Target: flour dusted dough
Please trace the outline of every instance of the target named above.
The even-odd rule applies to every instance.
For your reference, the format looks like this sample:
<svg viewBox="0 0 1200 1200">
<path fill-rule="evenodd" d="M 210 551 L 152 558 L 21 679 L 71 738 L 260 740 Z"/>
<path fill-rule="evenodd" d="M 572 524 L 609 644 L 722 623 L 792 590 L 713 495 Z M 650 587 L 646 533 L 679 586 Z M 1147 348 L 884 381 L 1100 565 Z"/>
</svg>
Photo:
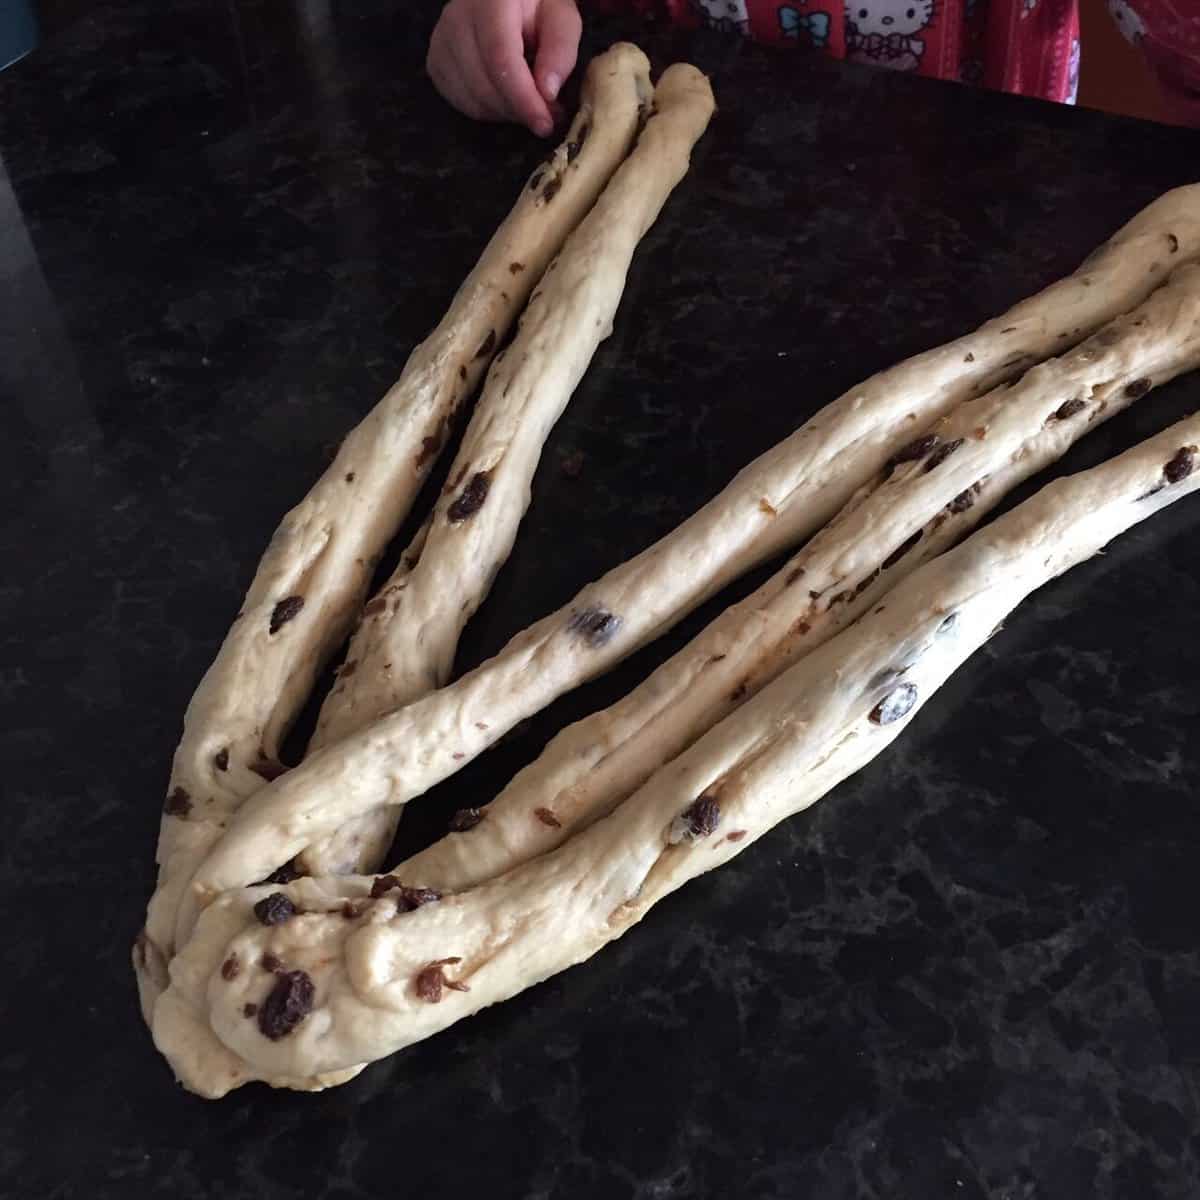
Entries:
<svg viewBox="0 0 1200 1200">
<path fill-rule="evenodd" d="M 728 610 L 620 702 L 565 729 L 490 803 L 472 829 L 448 835 L 394 869 L 405 882 L 459 891 L 494 877 L 560 844 L 617 805 L 655 771 L 774 677 L 861 615 L 900 579 L 962 537 L 1014 487 L 1059 458 L 1084 433 L 1148 394 L 1151 388 L 1200 365 L 1200 265 L 1185 265 L 1135 310 L 1113 321 L 1069 354 L 1032 368 L 1019 382 L 960 405 L 909 444 L 920 453 L 873 480 L 762 588 Z M 552 811 L 555 825 L 538 818 Z"/>
<path fill-rule="evenodd" d="M 333 742 L 385 713 L 446 684 L 461 631 L 482 600 L 509 552 L 529 501 L 531 481 L 546 437 L 562 412 L 602 339 L 609 335 L 635 249 L 687 169 L 692 148 L 708 124 L 714 107 L 710 84 L 697 69 L 679 63 L 666 71 L 654 92 L 654 109 L 634 148 L 548 270 L 541 286 L 533 293 L 512 345 L 495 360 L 445 487 L 435 505 L 424 546 L 410 567 L 411 554 L 370 604 L 346 654 L 346 666 L 323 706 L 312 748 Z M 297 866 L 313 875 L 353 873 L 377 868 L 391 843 L 400 808 L 367 813 L 303 853 Z"/>
<path fill-rule="evenodd" d="M 787 816 L 810 805 L 888 746 L 923 704 L 1026 595 L 1063 571 L 1094 554 L 1125 529 L 1200 487 L 1200 417 L 1192 417 L 1097 468 L 1053 483 L 1024 504 L 910 575 L 873 611 L 795 665 L 652 777 L 616 811 L 555 850 L 489 883 L 403 913 L 388 892 L 356 918 L 312 912 L 270 928 L 247 920 L 231 937 L 219 902 L 204 914 L 176 977 L 217 1038 L 256 1074 L 273 1079 L 320 1076 L 388 1055 L 586 958 L 638 921 L 652 905 L 688 880 L 728 860 Z M 287 1035 L 270 1040 L 244 1013 L 245 1004 L 261 1004 L 273 978 L 258 965 L 270 953 L 285 971 L 303 971 L 312 991 L 312 1009 Z M 219 966 L 231 955 L 252 966 L 227 979 Z"/>
<path fill-rule="evenodd" d="M 165 980 L 180 896 L 196 866 L 247 797 L 277 770 L 279 741 L 309 693 L 322 664 L 343 639 L 360 606 L 377 558 L 408 510 L 458 409 L 475 387 L 494 350 L 546 266 L 595 199 L 631 145 L 649 89 L 648 60 L 635 46 L 620 44 L 593 61 L 585 77 L 581 107 L 566 139 L 530 182 L 454 298 L 444 320 L 411 355 L 398 382 L 346 439 L 333 463 L 304 500 L 285 517 L 266 552 L 237 619 L 188 707 L 182 741 L 175 757 L 158 847 L 159 881 L 133 955 L 143 1009 L 147 1015 Z M 573 152 L 587 126 L 586 144 Z"/>
<path fill-rule="evenodd" d="M 191 894 L 182 901 L 176 937 L 186 939 L 199 904 L 226 889 L 255 882 L 350 821 L 382 808 L 405 803 L 469 762 L 516 723 L 644 644 L 738 575 L 822 525 L 912 437 L 963 401 L 1024 373 L 1032 363 L 1076 344 L 1106 322 L 1144 300 L 1172 267 L 1200 256 L 1200 185 L 1169 192 L 1136 217 L 1074 273 L 968 335 L 881 373 L 835 401 L 790 437 L 739 473 L 726 489 L 665 538 L 583 590 L 570 605 L 518 634 L 494 659 L 455 682 L 319 752 L 259 794 L 255 804 L 237 813 L 194 876 Z"/>
</svg>

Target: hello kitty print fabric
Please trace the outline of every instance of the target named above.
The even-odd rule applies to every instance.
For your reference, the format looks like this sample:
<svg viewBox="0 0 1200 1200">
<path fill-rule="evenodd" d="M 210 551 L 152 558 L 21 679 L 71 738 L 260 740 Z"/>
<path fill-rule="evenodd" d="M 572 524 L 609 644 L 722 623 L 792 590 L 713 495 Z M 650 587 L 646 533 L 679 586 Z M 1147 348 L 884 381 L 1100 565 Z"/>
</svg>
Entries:
<svg viewBox="0 0 1200 1200">
<path fill-rule="evenodd" d="M 633 8 L 665 15 L 676 22 L 745 35 L 760 41 L 816 49 L 848 60 L 1073 104 L 1077 92 L 1080 63 L 1078 0 L 623 0 L 600 0 L 597 8 Z M 1182 64 L 1174 59 L 1169 64 L 1194 88 L 1200 87 L 1200 20 L 1197 0 L 1108 0 L 1110 11 L 1124 35 L 1144 48 L 1161 76 L 1173 46 L 1195 42 Z M 1186 17 L 1172 15 L 1188 6 L 1193 11 Z"/>
</svg>

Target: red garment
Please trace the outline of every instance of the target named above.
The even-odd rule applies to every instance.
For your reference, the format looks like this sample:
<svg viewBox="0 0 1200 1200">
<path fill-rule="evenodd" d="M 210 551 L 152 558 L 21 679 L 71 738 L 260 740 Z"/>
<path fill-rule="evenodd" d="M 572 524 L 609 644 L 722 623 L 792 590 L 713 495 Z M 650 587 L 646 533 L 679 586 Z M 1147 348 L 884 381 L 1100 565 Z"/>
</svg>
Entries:
<svg viewBox="0 0 1200 1200">
<path fill-rule="evenodd" d="M 1080 55 L 1078 0 L 669 0 L 600 0 L 600 7 L 657 10 L 676 22 L 748 35 L 762 42 L 812 47 L 841 58 L 1073 104 L 1077 90 Z M 1142 47 L 1167 89 L 1174 91 L 1177 104 L 1192 104 L 1200 115 L 1200 0 L 1107 0 L 1111 13 L 1124 34 Z"/>
</svg>

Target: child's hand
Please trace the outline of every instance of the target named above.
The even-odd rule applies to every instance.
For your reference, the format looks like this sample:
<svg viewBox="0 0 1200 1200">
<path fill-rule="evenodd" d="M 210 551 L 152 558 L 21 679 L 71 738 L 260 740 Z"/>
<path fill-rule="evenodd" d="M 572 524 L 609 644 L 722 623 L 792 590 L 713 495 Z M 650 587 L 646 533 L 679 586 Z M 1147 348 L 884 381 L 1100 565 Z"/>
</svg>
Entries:
<svg viewBox="0 0 1200 1200">
<path fill-rule="evenodd" d="M 426 67 L 439 93 L 455 107 L 473 119 L 519 122 L 541 137 L 554 131 L 555 101 L 562 83 L 575 67 L 582 23 L 574 0 L 449 0 L 432 34 Z M 533 54 L 532 70 L 526 59 L 527 50 Z"/>
</svg>

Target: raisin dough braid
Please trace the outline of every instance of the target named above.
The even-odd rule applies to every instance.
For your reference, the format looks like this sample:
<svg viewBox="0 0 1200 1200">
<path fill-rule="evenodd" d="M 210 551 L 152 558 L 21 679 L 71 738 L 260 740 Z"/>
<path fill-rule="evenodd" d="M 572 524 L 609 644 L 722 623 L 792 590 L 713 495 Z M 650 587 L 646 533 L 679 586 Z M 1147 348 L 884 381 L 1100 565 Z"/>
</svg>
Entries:
<svg viewBox="0 0 1200 1200">
<path fill-rule="evenodd" d="M 1193 416 L 1098 467 L 1060 480 L 902 580 L 883 603 L 792 667 L 659 771 L 617 809 L 551 852 L 466 892 L 446 896 L 378 881 L 366 899 L 332 913 L 321 903 L 312 910 L 280 896 L 278 920 L 247 915 L 242 889 L 218 897 L 204 913 L 173 974 L 170 1002 L 190 1014 L 194 1028 L 217 1039 L 241 1064 L 246 1076 L 277 1081 L 323 1075 L 384 1057 L 585 959 L 641 919 L 656 902 L 692 878 L 727 861 L 786 817 L 807 807 L 886 748 L 941 685 L 1029 593 L 1097 552 L 1123 531 L 1200 487 L 1200 417 Z M 186 1074 L 195 1056 L 156 1027 L 159 1044 L 187 1085 L 207 1095 L 221 1094 L 219 1082 Z"/>
<path fill-rule="evenodd" d="M 311 749 L 317 749 L 446 683 L 460 636 L 509 554 L 530 497 L 530 487 L 546 437 L 564 409 L 601 341 L 609 335 L 635 249 L 688 168 L 692 149 L 710 120 L 715 105 L 709 81 L 694 67 L 677 63 L 665 72 L 655 90 L 652 110 L 633 150 L 550 267 L 522 317 L 513 344 L 495 360 L 418 554 L 407 554 L 398 571 L 367 606 L 334 688 L 324 702 Z M 401 809 L 393 807 L 362 815 L 304 853 L 297 866 L 307 875 L 341 874 L 375 870 L 390 847 Z"/>
<path fill-rule="evenodd" d="M 784 441 L 739 473 L 722 492 L 666 537 L 584 589 L 571 604 L 520 632 L 499 654 L 472 672 L 310 757 L 301 766 L 267 787 L 234 818 L 199 867 L 180 902 L 176 940 L 185 941 L 199 906 L 225 889 L 253 884 L 360 816 L 411 800 L 473 759 L 521 720 L 644 644 L 745 570 L 788 547 L 826 522 L 914 436 L 964 401 L 1021 376 L 1033 362 L 1066 349 L 1147 297 L 1173 267 L 1200 255 L 1200 186 L 1170 192 L 1142 212 L 1073 274 L 960 339 L 882 372 L 828 406 Z"/>
<path fill-rule="evenodd" d="M 1151 388 L 1200 365 L 1200 264 L 1180 267 L 1141 306 L 1110 323 L 1075 350 L 1031 369 L 1020 381 L 960 405 L 898 452 L 891 463 L 767 583 L 723 614 L 621 701 L 566 728 L 487 807 L 457 814 L 459 828 L 394 869 L 405 882 L 459 892 L 553 848 L 615 806 L 692 741 L 785 669 L 861 615 L 917 566 L 941 553 L 972 529 L 1012 488 L 1061 457 L 1083 434 L 1147 395 Z"/>
<path fill-rule="evenodd" d="M 592 61 L 584 80 L 581 107 L 564 141 L 531 179 L 432 334 L 413 351 L 399 380 L 344 442 L 333 463 L 302 502 L 284 518 L 264 555 L 238 617 L 189 705 L 167 795 L 158 843 L 159 882 L 132 956 L 145 1015 L 165 983 L 180 897 L 194 870 L 246 798 L 279 772 L 278 746 L 326 659 L 343 640 L 361 605 L 375 562 L 408 510 L 428 472 L 457 409 L 465 402 L 540 275 L 594 201 L 629 149 L 650 93 L 648 60 L 636 47 L 621 43 Z"/>
</svg>

